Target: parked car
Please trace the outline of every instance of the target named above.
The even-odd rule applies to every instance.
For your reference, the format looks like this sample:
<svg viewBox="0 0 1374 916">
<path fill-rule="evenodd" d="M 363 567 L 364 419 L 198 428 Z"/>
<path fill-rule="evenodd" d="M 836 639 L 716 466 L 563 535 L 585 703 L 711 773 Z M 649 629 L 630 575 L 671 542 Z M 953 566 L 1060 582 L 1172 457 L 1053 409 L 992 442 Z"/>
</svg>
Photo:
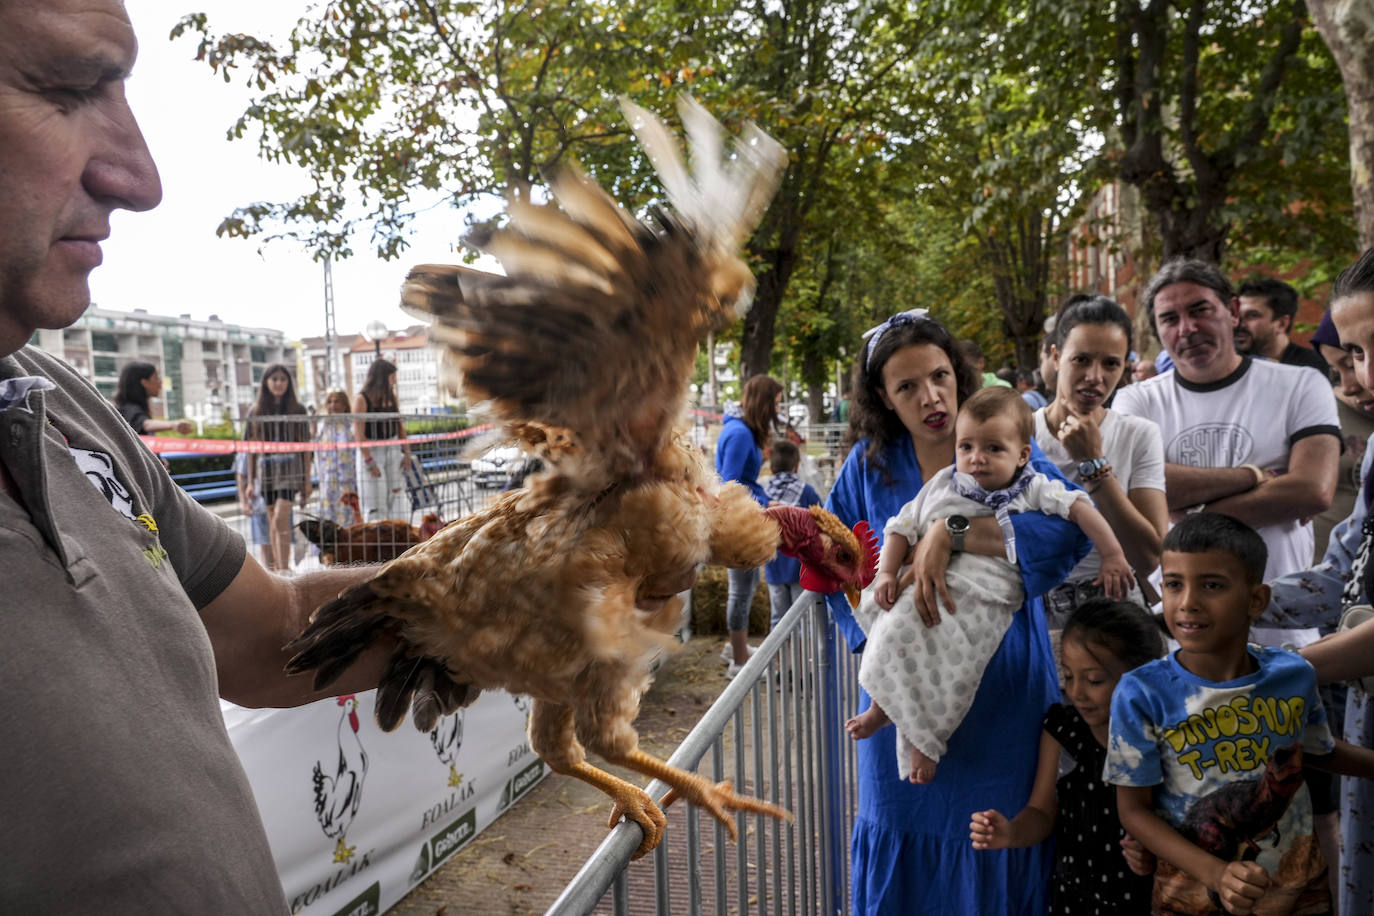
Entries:
<svg viewBox="0 0 1374 916">
<path fill-rule="evenodd" d="M 517 446 L 499 446 L 489 450 L 471 462 L 472 477 L 477 486 L 484 488 L 502 488 L 516 475 L 523 472 L 530 457 Z"/>
</svg>

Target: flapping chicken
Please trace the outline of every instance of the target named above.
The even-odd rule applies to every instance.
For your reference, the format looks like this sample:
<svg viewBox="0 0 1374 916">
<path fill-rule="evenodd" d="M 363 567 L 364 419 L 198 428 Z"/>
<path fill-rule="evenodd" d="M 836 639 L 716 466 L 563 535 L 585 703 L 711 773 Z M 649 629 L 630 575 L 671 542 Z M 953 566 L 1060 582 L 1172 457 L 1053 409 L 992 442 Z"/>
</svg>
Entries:
<svg viewBox="0 0 1374 916">
<path fill-rule="evenodd" d="M 719 125 L 697 104 L 685 99 L 681 110 L 693 155 L 690 177 L 666 128 L 646 112 L 626 103 L 627 115 L 665 184 L 672 210 L 654 210 L 649 221 L 635 220 L 578 171 L 566 168 L 550 182 L 557 206 L 511 200 L 506 226 L 473 242 L 501 261 L 506 277 L 455 266 L 420 266 L 411 271 L 403 291 L 403 307 L 436 322 L 430 337 L 443 345 L 450 376 L 471 402 L 484 402 L 510 435 L 543 461 L 543 469 L 489 507 L 450 525 L 321 609 L 296 643 L 290 671 L 316 670 L 316 685 L 327 685 L 378 635 L 394 635 L 398 646 L 379 687 L 376 714 L 383 730 L 396 727 L 409 709 L 422 732 L 433 729 L 440 716 L 492 686 L 533 696 L 530 744 L 554 771 L 582 778 L 614 798 L 613 825 L 623 813 L 644 827 L 640 856 L 658 844 L 666 818 L 645 792 L 586 763 L 584 749 L 673 786 L 673 794 L 706 808 L 735 836 L 732 809 L 787 816 L 786 811 L 673 767 L 640 751 L 632 724 L 649 680 L 649 661 L 678 625 L 680 604 L 673 596 L 689 585 L 700 563 L 756 568 L 780 550 L 802 559 L 808 588 L 856 592 L 872 578 L 875 550 L 866 527 L 852 533 L 824 509 L 760 508 L 743 486 L 722 481 L 678 428 L 697 347 L 707 334 L 732 322 L 747 308 L 754 281 L 737 251 L 765 209 L 787 160 L 783 148 L 751 124 L 726 158 Z"/>
</svg>

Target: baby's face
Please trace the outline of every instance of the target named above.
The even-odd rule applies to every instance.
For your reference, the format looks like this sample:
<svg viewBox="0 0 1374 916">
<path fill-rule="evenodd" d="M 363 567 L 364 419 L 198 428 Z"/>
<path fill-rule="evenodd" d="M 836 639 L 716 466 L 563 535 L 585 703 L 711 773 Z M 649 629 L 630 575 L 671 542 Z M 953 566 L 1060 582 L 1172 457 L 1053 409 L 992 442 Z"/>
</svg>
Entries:
<svg viewBox="0 0 1374 916">
<path fill-rule="evenodd" d="M 1016 420 L 1009 416 L 997 415 L 982 421 L 971 419 L 960 413 L 956 421 L 956 470 L 972 477 L 983 490 L 1003 489 L 1011 483 L 1020 467 L 1029 459 L 1030 446 L 1020 434 Z"/>
</svg>

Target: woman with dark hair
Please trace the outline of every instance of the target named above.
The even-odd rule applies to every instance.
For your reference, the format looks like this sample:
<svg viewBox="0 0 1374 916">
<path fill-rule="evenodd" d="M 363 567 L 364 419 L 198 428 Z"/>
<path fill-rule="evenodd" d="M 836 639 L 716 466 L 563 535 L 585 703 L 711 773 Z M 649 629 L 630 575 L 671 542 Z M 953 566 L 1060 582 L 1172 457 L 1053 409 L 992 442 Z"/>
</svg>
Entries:
<svg viewBox="0 0 1374 916">
<path fill-rule="evenodd" d="M 782 394 L 782 386 L 770 376 L 760 374 L 750 378 L 743 386 L 739 414 L 727 413 L 716 444 L 715 467 L 722 481 L 736 481 L 747 487 L 762 506 L 769 505 L 768 496 L 758 481 L 763 459 L 763 445 L 771 439 L 776 422 Z M 728 570 L 727 627 L 729 634 L 729 677 L 736 675 L 752 652 L 747 640 L 751 604 L 760 579 L 760 569 Z"/>
<path fill-rule="evenodd" d="M 362 388 L 353 401 L 354 435 L 359 444 L 357 474 L 362 515 L 365 522 L 401 518 L 408 516 L 404 478 L 403 463 L 411 459 L 408 444 L 372 444 L 404 439 L 404 428 L 399 415 L 399 405 L 396 393 L 397 366 L 389 360 L 378 358 L 370 365 Z M 364 414 L 390 414 L 386 417 L 370 419 Z"/>
<path fill-rule="evenodd" d="M 289 571 L 292 560 L 292 502 L 298 494 L 303 508 L 311 495 L 311 450 L 260 452 L 250 464 L 245 495 L 250 504 L 259 493 L 265 501 L 269 524 L 271 568 L 275 571 Z M 245 437 L 252 442 L 303 443 L 311 440 L 311 427 L 306 410 L 296 396 L 293 377 L 285 364 L 273 363 L 264 372 L 257 400 L 249 415 Z"/>
<path fill-rule="evenodd" d="M 1157 424 L 1145 418 L 1112 412 L 1106 405 L 1125 372 L 1134 332 L 1129 315 L 1114 301 L 1104 296 L 1075 296 L 1058 314 L 1051 354 L 1056 376 L 1056 393 L 1051 403 L 1035 413 L 1035 441 L 1065 476 L 1086 489 L 1120 541 L 1132 568 L 1142 580 L 1158 566 L 1162 539 L 1168 525 L 1162 438 Z M 1066 581 L 1044 596 L 1047 621 L 1052 630 L 1059 628 L 1077 603 L 1105 594 L 1101 585 L 1095 585 L 1102 559 L 1094 550 L 1069 575 Z M 1127 598 L 1143 604 L 1143 597 L 1137 588 Z"/>
<path fill-rule="evenodd" d="M 1256 625 L 1290 628 L 1320 627 L 1327 634 L 1337 627 L 1347 611 L 1355 611 L 1374 602 L 1374 517 L 1368 512 L 1374 496 L 1374 450 L 1367 449 L 1361 468 L 1362 487 L 1350 516 L 1333 530 L 1322 562 L 1311 569 L 1285 575 L 1271 582 L 1272 600 Z M 1341 835 L 1337 911 L 1343 916 L 1367 916 L 1374 893 L 1374 781 L 1346 778 L 1339 798 Z M 1373 246 L 1337 276 L 1332 286 L 1330 313 L 1340 344 L 1351 357 L 1355 381 L 1374 391 L 1374 285 L 1374 250 Z M 1374 672 L 1369 652 L 1344 641 L 1319 641 L 1301 650 L 1314 665 L 1320 682 Z M 1374 698 L 1363 690 L 1349 690 L 1343 714 L 1338 706 L 1327 711 L 1332 722 L 1341 726 L 1343 740 L 1360 747 L 1374 747 Z M 1349 661 L 1361 662 L 1352 671 Z"/>
<path fill-rule="evenodd" d="M 153 420 L 149 416 L 149 399 L 160 397 L 162 390 L 162 381 L 157 369 L 151 362 L 132 361 L 126 364 L 121 371 L 113 400 L 120 413 L 138 435 L 144 435 L 166 430 L 174 430 L 183 435 L 191 433 L 194 428 L 190 421 Z"/>
<path fill-rule="evenodd" d="M 898 778 L 894 729 L 885 728 L 857 744 L 859 803 L 851 845 L 852 900 L 854 913 L 990 913 L 1037 916 L 1047 910 L 1051 857 L 1044 846 L 992 852 L 975 851 L 967 841 L 969 817 L 977 798 L 1001 810 L 1020 811 L 1029 797 L 1036 770 L 1040 726 L 1047 707 L 1059 699 L 1056 670 L 1038 596 L 1058 583 L 1088 547 L 1080 529 L 1058 518 L 1032 513 L 1011 516 L 1027 599 L 987 667 L 973 703 L 961 726 L 952 734 L 935 781 L 920 786 Z M 943 327 L 919 309 L 894 316 L 870 331 L 856 367 L 848 439 L 852 445 L 826 504 L 848 527 L 864 519 L 877 533 L 940 469 L 955 463 L 954 419 L 962 402 L 978 388 L 978 381 Z M 916 602 L 923 615 L 938 618 L 940 606 L 956 611 L 942 574 L 953 550 L 1007 555 L 998 520 L 951 517 L 918 541 L 912 564 Z M 866 639 L 843 596 L 828 605 L 852 652 L 862 650 Z M 1033 443 L 1031 462 L 1040 472 L 1061 480 L 1062 476 Z M 862 708 L 871 701 L 861 693 Z"/>
</svg>

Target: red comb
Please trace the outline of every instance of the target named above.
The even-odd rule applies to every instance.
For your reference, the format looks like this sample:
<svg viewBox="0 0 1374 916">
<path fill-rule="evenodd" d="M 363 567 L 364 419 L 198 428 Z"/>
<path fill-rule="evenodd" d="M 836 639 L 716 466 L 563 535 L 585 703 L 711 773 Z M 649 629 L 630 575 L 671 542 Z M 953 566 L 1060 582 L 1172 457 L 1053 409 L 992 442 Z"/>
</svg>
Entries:
<svg viewBox="0 0 1374 916">
<path fill-rule="evenodd" d="M 866 521 L 861 520 L 851 529 L 859 542 L 863 553 L 863 571 L 862 586 L 867 587 L 875 579 L 879 552 L 877 538 Z"/>
</svg>

